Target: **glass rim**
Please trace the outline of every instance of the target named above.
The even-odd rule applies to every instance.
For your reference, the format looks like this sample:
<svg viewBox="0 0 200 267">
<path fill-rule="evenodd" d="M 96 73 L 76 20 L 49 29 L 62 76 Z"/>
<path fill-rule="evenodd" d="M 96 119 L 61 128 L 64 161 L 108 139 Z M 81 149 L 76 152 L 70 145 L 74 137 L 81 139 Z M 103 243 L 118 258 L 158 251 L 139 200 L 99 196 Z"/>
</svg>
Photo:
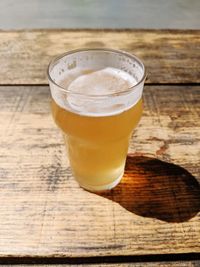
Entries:
<svg viewBox="0 0 200 267">
<path fill-rule="evenodd" d="M 67 52 L 60 54 L 52 59 L 48 65 L 47 70 L 47 76 L 50 81 L 56 86 L 58 87 L 60 91 L 67 93 L 68 93 L 79 96 L 95 97 L 96 98 L 106 97 L 119 95 L 130 92 L 131 91 L 138 87 L 145 79 L 146 77 L 146 71 L 145 67 L 143 63 L 138 57 L 133 54 L 126 52 L 122 50 L 113 49 L 107 48 L 80 48 L 82 49 L 77 49 L 71 50 Z M 118 54 L 121 54 L 126 56 L 137 61 L 141 65 L 143 70 L 143 74 L 142 76 L 136 84 L 122 91 L 118 92 L 111 93 L 107 94 L 98 95 L 88 94 L 86 95 L 83 93 L 74 92 L 65 88 L 61 86 L 52 79 L 50 72 L 50 70 L 54 63 L 59 60 L 66 56 L 80 52 L 86 52 L 89 51 L 99 51 L 110 52 Z"/>
</svg>

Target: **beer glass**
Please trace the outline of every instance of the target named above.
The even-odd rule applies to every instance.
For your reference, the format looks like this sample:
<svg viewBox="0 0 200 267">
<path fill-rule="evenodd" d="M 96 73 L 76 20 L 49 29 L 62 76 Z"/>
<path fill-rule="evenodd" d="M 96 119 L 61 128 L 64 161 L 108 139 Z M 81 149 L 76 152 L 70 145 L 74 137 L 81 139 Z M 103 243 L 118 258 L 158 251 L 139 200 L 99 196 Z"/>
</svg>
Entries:
<svg viewBox="0 0 200 267">
<path fill-rule="evenodd" d="M 131 54 L 121 51 L 109 49 L 78 49 L 61 55 L 51 61 L 48 68 L 48 77 L 52 100 L 51 104 L 53 117 L 57 126 L 62 130 L 72 172 L 74 177 L 78 182 L 80 186 L 89 191 L 97 191 L 111 189 L 119 183 L 123 175 L 129 142 L 132 132 L 141 118 L 142 110 L 142 95 L 145 77 L 145 68 L 141 60 Z"/>
</svg>

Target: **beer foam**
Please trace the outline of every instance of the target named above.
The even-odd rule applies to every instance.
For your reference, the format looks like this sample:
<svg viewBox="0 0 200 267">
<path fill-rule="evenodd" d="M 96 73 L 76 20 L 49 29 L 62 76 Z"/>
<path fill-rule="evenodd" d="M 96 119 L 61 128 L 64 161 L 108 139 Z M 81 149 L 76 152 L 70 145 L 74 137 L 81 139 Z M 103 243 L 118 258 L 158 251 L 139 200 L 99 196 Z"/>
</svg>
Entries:
<svg viewBox="0 0 200 267">
<path fill-rule="evenodd" d="M 122 70 L 110 67 L 108 67 L 98 70 L 85 70 L 78 68 L 73 69 L 63 74 L 58 82 L 58 84 L 67 90 L 66 96 L 59 96 L 56 94 L 53 95 L 54 100 L 63 108 L 70 111 L 80 114 L 88 116 L 108 116 L 117 114 L 122 112 L 128 109 L 134 105 L 138 102 L 141 96 L 142 92 L 141 88 L 137 91 L 122 93 L 129 89 L 137 83 L 134 77 L 128 73 Z"/>
<path fill-rule="evenodd" d="M 128 89 L 136 83 L 135 79 L 130 75 L 124 71 L 117 69 L 109 67 L 100 70 L 94 71 L 90 73 L 82 75 L 73 80 L 69 85 L 68 90 L 72 92 L 77 93 L 88 95 L 104 95 L 121 92 Z"/>
</svg>

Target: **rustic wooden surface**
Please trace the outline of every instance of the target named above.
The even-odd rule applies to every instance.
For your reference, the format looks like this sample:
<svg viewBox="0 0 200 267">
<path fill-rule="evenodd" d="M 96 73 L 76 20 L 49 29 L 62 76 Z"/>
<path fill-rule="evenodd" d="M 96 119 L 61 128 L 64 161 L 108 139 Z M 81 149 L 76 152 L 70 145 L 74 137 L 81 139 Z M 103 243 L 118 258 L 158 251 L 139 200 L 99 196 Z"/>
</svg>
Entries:
<svg viewBox="0 0 200 267">
<path fill-rule="evenodd" d="M 180 255 L 190 255 L 190 253 L 200 253 L 200 125 L 200 107 L 199 100 L 200 94 L 199 77 L 200 42 L 199 31 L 152 31 L 70 30 L 34 30 L 32 31 L 22 31 L 0 32 L 0 157 L 0 262 L 15 257 L 56 257 L 72 260 L 78 257 L 83 266 L 87 266 L 86 259 L 96 259 L 101 256 L 110 258 L 119 256 L 142 257 L 155 255 L 157 261 L 161 255 L 174 255 L 180 260 Z M 142 58 L 147 68 L 148 77 L 144 95 L 145 109 L 142 119 L 133 136 L 127 161 L 126 171 L 121 184 L 107 194 L 92 194 L 81 189 L 72 177 L 66 156 L 61 134 L 54 124 L 49 111 L 49 91 L 45 74 L 47 65 L 52 56 L 78 47 L 107 47 L 125 50 L 134 53 Z M 161 263 L 120 263 L 107 264 L 104 266 L 199 266 L 200 262 L 164 262 L 164 257 Z M 101 266 L 101 258 L 98 262 L 97 266 Z"/>
<path fill-rule="evenodd" d="M 151 267 L 194 267 L 199 267 L 200 265 L 200 261 L 195 261 L 187 262 L 179 261 L 177 262 L 154 262 L 146 263 L 148 262 L 134 263 L 122 263 L 104 264 L 106 263 L 98 264 L 75 264 L 71 265 L 67 264 L 57 264 L 52 266 L 57 267 L 84 267 L 88 266 L 93 267 L 117 267 L 132 267 L 130 266 L 139 267 L 146 267 L 144 266 Z M 50 267 L 53 265 L 51 264 L 45 264 L 40 265 L 30 264 L 29 267 Z M 14 265 L 12 265 L 1 265 L 1 267 L 10 267 Z M 18 265 L 18 267 L 27 267 L 27 265 Z"/>
<path fill-rule="evenodd" d="M 49 90 L 47 86 L 0 86 L 0 93 L 0 192 L 0 257 L 13 256 L 43 256 L 76 257 L 155 254 L 200 252 L 200 188 L 198 183 L 200 170 L 200 106 L 198 100 L 200 96 L 200 86 L 164 86 L 146 86 L 144 96 L 145 108 L 142 120 L 134 134 L 130 148 L 125 174 L 121 184 L 109 193 L 100 195 L 90 193 L 81 189 L 73 178 L 67 163 L 65 151 L 61 134 L 54 124 L 49 109 Z"/>
<path fill-rule="evenodd" d="M 83 47 L 106 47 L 124 50 L 135 54 L 142 58 L 147 68 L 148 77 L 147 83 L 196 83 L 200 82 L 199 68 L 200 54 L 200 31 L 185 30 L 180 31 L 172 30 L 168 31 L 158 30 L 153 31 L 143 30 L 129 30 L 125 31 L 115 30 L 45 30 L 35 30 L 33 31 L 1 31 L 0 34 L 0 84 L 26 84 L 30 85 L 41 84 L 47 84 L 46 73 L 46 69 L 50 59 L 54 56 L 72 49 Z"/>
</svg>

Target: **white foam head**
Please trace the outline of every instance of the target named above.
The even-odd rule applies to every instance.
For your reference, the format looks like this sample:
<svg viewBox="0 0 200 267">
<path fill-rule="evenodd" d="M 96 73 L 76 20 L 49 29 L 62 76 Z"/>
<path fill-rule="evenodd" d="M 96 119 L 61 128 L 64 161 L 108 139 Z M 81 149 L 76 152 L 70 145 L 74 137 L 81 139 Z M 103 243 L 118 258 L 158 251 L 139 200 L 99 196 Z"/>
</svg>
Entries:
<svg viewBox="0 0 200 267">
<path fill-rule="evenodd" d="M 89 95 L 105 95 L 118 92 L 124 91 L 136 84 L 136 82 L 134 78 L 129 74 L 121 70 L 116 69 L 114 68 L 108 67 L 103 69 L 95 71 L 89 72 L 91 73 L 81 75 L 69 83 L 68 90 L 72 92 Z"/>
<path fill-rule="evenodd" d="M 87 116 L 108 116 L 120 113 L 130 108 L 140 100 L 142 93 L 144 82 L 137 84 L 144 72 L 142 65 L 136 59 L 128 58 L 126 54 L 125 55 L 118 53 L 107 51 L 83 51 L 68 55 L 67 55 L 55 62 L 50 71 L 50 75 L 54 82 L 50 81 L 50 85 L 52 96 L 56 103 L 63 108 L 72 112 Z"/>
</svg>

